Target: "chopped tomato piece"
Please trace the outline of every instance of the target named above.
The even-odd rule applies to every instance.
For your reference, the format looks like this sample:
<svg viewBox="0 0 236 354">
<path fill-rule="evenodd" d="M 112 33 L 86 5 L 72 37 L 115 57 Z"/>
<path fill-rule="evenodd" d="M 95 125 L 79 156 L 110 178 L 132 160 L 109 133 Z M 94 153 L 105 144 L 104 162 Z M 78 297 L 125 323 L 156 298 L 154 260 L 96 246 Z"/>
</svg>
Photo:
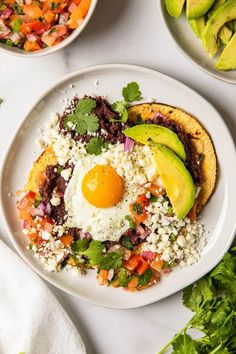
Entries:
<svg viewBox="0 0 236 354">
<path fill-rule="evenodd" d="M 22 220 L 27 221 L 31 221 L 32 219 L 31 215 L 29 211 L 21 210 L 20 209 L 19 215 L 19 219 Z"/>
<path fill-rule="evenodd" d="M 73 236 L 69 235 L 64 235 L 60 237 L 60 241 L 62 242 L 64 246 L 68 246 L 69 247 L 72 243 L 74 239 Z"/>
<path fill-rule="evenodd" d="M 36 21 L 30 22 L 26 22 L 21 25 L 21 31 L 25 34 L 27 34 L 33 32 L 37 32 L 45 29 L 45 28 L 41 21 L 37 20 Z"/>
<path fill-rule="evenodd" d="M 43 14 L 43 18 L 49 23 L 53 22 L 55 18 L 55 14 L 52 10 L 48 10 Z"/>
<path fill-rule="evenodd" d="M 149 202 L 145 194 L 139 195 L 135 203 L 132 203 L 130 206 L 130 210 L 133 215 L 134 221 L 137 225 L 146 220 L 147 216 L 147 213 L 145 208 L 149 205 Z"/>
<path fill-rule="evenodd" d="M 30 233 L 32 234 L 28 234 L 28 238 L 29 238 L 31 243 L 35 245 L 39 244 L 44 240 L 36 233 Z"/>
<path fill-rule="evenodd" d="M 128 290 L 132 292 L 135 292 L 137 289 L 138 284 L 139 280 L 138 277 L 134 277 L 133 279 L 129 281 L 128 286 Z"/>
<path fill-rule="evenodd" d="M 149 267 L 148 263 L 144 261 L 138 266 L 138 268 L 136 270 L 139 275 L 142 275 Z"/>
<path fill-rule="evenodd" d="M 160 255 L 157 255 L 154 260 L 152 260 L 150 264 L 152 268 L 158 271 L 160 271 L 162 268 L 164 264 L 164 261 L 162 260 Z"/>
<path fill-rule="evenodd" d="M 23 7 L 23 11 L 26 16 L 31 19 L 35 20 L 41 17 L 43 13 L 39 6 L 37 5 L 32 4 L 28 5 L 26 3 Z"/>
<path fill-rule="evenodd" d="M 78 7 L 80 10 L 82 14 L 82 18 L 85 18 L 87 14 L 90 7 L 91 3 L 92 0 L 81 0 L 79 3 Z"/>
<path fill-rule="evenodd" d="M 36 51 L 41 49 L 40 45 L 36 42 L 31 42 L 27 40 L 26 40 L 24 44 L 24 50 L 28 52 Z"/>
<path fill-rule="evenodd" d="M 150 186 L 146 188 L 151 194 L 157 197 L 158 197 L 164 194 L 164 189 L 154 184 L 151 184 Z"/>
<path fill-rule="evenodd" d="M 142 261 L 142 260 L 141 256 L 137 254 L 133 254 L 128 260 L 124 262 L 124 267 L 129 270 L 132 271 L 134 271 L 139 265 Z"/>
<path fill-rule="evenodd" d="M 108 285 L 108 271 L 106 270 L 100 270 L 97 276 L 97 278 L 99 285 L 104 286 Z"/>
</svg>

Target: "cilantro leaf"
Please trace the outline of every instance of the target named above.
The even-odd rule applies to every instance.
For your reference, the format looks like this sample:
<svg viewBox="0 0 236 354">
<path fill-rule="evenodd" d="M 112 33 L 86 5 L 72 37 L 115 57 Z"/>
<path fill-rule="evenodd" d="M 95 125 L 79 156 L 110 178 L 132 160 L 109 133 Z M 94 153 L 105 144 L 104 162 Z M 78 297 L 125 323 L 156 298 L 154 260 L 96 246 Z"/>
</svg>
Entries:
<svg viewBox="0 0 236 354">
<path fill-rule="evenodd" d="M 119 114 L 120 119 L 116 121 L 125 122 L 124 123 L 127 121 L 128 117 L 128 111 L 126 107 L 126 102 L 124 101 L 117 101 L 112 104 L 112 109 Z M 117 120 L 113 120 L 115 121 Z"/>
<path fill-rule="evenodd" d="M 227 253 L 223 258 L 223 259 L 217 267 L 212 271 L 210 275 L 212 279 L 214 279 L 218 284 L 223 286 L 229 290 L 232 294 L 232 295 L 236 296 L 236 258 L 233 254 Z"/>
<path fill-rule="evenodd" d="M 136 227 L 136 225 L 133 219 L 130 215 L 126 215 L 125 218 L 128 222 L 129 224 L 129 228 L 131 229 L 135 229 Z"/>
<path fill-rule="evenodd" d="M 197 350 L 197 346 L 196 343 L 188 334 L 184 333 L 177 337 L 175 341 L 173 343 L 173 349 L 172 354 L 197 354 L 200 352 Z"/>
<path fill-rule="evenodd" d="M 150 268 L 146 270 L 143 274 L 139 276 L 139 286 L 143 286 L 147 285 L 150 281 L 153 275 L 153 273 L 151 269 Z"/>
<path fill-rule="evenodd" d="M 88 132 L 96 132 L 99 126 L 98 121 L 98 117 L 92 113 L 92 112 L 96 106 L 96 103 L 94 99 L 88 98 L 84 98 L 86 99 L 80 99 L 76 106 L 75 110 L 70 114 L 66 116 L 65 121 L 65 125 L 70 132 L 72 129 L 71 125 L 72 127 L 74 124 L 76 132 L 81 135 L 85 135 L 87 131 Z"/>
<path fill-rule="evenodd" d="M 99 264 L 103 256 L 103 251 L 105 247 L 103 243 L 99 241 L 93 240 L 92 240 L 89 245 L 88 249 L 80 253 L 82 254 L 88 258 L 89 258 L 90 262 L 92 266 L 95 266 Z"/>
<path fill-rule="evenodd" d="M 130 242 L 130 238 L 126 236 L 123 236 L 121 239 L 121 243 L 126 249 L 131 250 L 134 248 L 134 247 L 131 241 Z"/>
<path fill-rule="evenodd" d="M 196 284 L 192 285 L 191 285 L 185 289 L 184 288 L 183 298 L 183 302 L 186 307 L 195 312 L 196 312 L 208 301 L 212 300 L 214 296 L 211 279 L 209 278 L 201 278 Z"/>
<path fill-rule="evenodd" d="M 137 203 L 134 203 L 132 207 L 133 211 L 139 215 L 140 215 L 144 212 L 143 211 L 141 204 Z"/>
<path fill-rule="evenodd" d="M 94 99 L 88 98 L 83 98 L 85 99 L 80 99 L 77 104 L 75 110 L 76 113 L 85 114 L 89 114 L 95 109 L 96 105 L 96 101 Z"/>
<path fill-rule="evenodd" d="M 109 253 L 101 259 L 98 265 L 100 269 L 104 269 L 106 270 L 119 268 L 122 264 L 122 258 L 121 253 L 117 252 L 111 252 Z"/>
<path fill-rule="evenodd" d="M 128 271 L 124 268 L 120 268 L 119 272 L 118 273 L 117 278 L 119 282 L 119 285 L 125 287 L 127 287 L 129 282 L 131 279 L 130 280 L 130 275 Z"/>
<path fill-rule="evenodd" d="M 73 243 L 71 247 L 74 252 L 78 253 L 83 252 L 88 248 L 90 240 L 86 238 L 82 238 L 81 240 L 78 240 Z"/>
<path fill-rule="evenodd" d="M 131 102 L 140 100 L 141 98 L 141 91 L 139 90 L 139 86 L 137 82 L 129 82 L 126 87 L 123 88 L 122 93 L 123 96 L 125 101 L 127 102 Z"/>
<path fill-rule="evenodd" d="M 88 154 L 100 155 L 102 153 L 102 149 L 108 149 L 108 143 L 104 141 L 105 140 L 101 137 L 94 137 L 90 139 L 90 140 L 87 144 L 85 148 Z"/>
<path fill-rule="evenodd" d="M 155 202 L 157 201 L 157 197 L 155 195 L 151 194 L 150 198 L 148 199 L 150 203 Z"/>
</svg>

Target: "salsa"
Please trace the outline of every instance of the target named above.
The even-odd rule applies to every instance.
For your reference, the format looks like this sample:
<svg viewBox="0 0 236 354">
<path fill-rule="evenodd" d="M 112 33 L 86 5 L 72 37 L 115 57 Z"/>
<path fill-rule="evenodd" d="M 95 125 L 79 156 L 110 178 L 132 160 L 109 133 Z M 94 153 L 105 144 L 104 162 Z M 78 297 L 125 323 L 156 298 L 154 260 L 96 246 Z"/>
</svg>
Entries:
<svg viewBox="0 0 236 354">
<path fill-rule="evenodd" d="M 0 42 L 11 47 L 17 47 L 28 52 L 34 52 L 49 47 L 55 46 L 69 36 L 71 32 L 82 24 L 89 10 L 92 0 L 49 0 L 0 0 Z"/>
</svg>

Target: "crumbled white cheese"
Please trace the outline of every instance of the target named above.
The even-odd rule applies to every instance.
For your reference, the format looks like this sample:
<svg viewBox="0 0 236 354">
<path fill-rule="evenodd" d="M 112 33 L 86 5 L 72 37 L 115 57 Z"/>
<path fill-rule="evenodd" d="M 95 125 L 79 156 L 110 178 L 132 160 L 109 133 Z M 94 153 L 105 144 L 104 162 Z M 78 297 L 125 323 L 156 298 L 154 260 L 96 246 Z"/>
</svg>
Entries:
<svg viewBox="0 0 236 354">
<path fill-rule="evenodd" d="M 68 168 L 61 171 L 61 175 L 67 182 L 71 176 L 72 172 L 72 168 Z"/>
<path fill-rule="evenodd" d="M 50 203 L 54 206 L 59 206 L 61 202 L 61 201 L 60 197 L 59 197 L 55 195 L 53 195 L 50 201 Z"/>
</svg>

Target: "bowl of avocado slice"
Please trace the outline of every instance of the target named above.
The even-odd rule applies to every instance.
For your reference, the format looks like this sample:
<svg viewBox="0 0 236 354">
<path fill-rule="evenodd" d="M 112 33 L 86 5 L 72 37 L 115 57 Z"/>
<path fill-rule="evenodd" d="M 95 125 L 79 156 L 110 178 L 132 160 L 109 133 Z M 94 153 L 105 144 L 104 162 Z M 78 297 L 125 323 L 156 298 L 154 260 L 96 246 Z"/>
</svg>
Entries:
<svg viewBox="0 0 236 354">
<path fill-rule="evenodd" d="M 236 0 L 165 0 L 160 2 L 160 12 L 170 34 L 175 41 L 180 50 L 204 71 L 219 79 L 232 84 L 236 84 Z"/>
</svg>

